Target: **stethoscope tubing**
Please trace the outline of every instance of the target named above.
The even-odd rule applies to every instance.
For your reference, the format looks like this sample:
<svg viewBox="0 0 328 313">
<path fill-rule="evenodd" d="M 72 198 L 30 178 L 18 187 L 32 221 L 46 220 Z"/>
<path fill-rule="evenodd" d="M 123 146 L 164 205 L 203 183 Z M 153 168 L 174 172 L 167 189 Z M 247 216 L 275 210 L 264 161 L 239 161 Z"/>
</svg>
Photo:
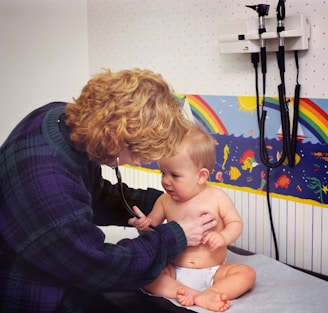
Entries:
<svg viewBox="0 0 328 313">
<path fill-rule="evenodd" d="M 115 168 L 115 172 L 119 188 L 120 196 L 122 201 L 125 208 L 131 216 L 135 217 L 139 219 L 141 217 L 137 215 L 128 203 L 126 199 L 124 194 L 122 178 L 121 173 L 119 169 L 119 158 L 117 157 Z M 155 229 L 155 226 L 154 226 L 150 224 L 149 226 L 151 229 Z"/>
</svg>

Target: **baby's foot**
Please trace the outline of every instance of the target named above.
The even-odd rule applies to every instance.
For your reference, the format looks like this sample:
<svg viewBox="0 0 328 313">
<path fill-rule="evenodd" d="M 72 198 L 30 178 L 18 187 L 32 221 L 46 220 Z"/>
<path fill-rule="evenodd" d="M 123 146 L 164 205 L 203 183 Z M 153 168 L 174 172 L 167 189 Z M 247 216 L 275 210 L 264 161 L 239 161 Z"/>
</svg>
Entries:
<svg viewBox="0 0 328 313">
<path fill-rule="evenodd" d="M 230 302 L 228 298 L 225 294 L 216 292 L 217 291 L 211 290 L 206 290 L 197 296 L 193 298 L 195 304 L 206 309 L 211 310 L 217 312 L 222 312 L 226 310 L 230 307 Z"/>
<path fill-rule="evenodd" d="M 194 297 L 197 295 L 199 295 L 199 292 L 192 289 L 186 288 L 181 288 L 177 290 L 176 299 L 181 305 L 186 306 L 191 306 L 195 304 L 194 301 Z"/>
</svg>

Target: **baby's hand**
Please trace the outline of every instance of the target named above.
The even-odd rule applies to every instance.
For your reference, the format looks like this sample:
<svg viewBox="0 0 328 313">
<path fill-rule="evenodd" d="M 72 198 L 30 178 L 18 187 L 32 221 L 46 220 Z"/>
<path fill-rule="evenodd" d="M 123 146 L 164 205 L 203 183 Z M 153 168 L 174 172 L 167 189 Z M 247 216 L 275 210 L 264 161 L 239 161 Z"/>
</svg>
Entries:
<svg viewBox="0 0 328 313">
<path fill-rule="evenodd" d="M 128 220 L 128 224 L 135 227 L 139 232 L 145 231 L 149 231 L 150 230 L 149 226 L 151 223 L 151 219 L 145 216 L 142 212 L 137 206 L 133 206 L 133 209 L 139 218 L 135 217 L 131 218 Z"/>
<path fill-rule="evenodd" d="M 226 241 L 223 235 L 214 231 L 212 231 L 204 236 L 201 243 L 206 244 L 209 246 L 210 251 L 214 251 L 219 248 L 226 246 Z"/>
</svg>

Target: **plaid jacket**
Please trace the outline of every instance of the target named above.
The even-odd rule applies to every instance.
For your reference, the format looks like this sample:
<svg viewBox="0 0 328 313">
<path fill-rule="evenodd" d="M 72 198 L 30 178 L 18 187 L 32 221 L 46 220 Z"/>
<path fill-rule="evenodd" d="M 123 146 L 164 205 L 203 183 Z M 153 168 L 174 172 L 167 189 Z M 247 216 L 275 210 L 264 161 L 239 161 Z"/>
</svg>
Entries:
<svg viewBox="0 0 328 313">
<path fill-rule="evenodd" d="M 125 225 L 129 216 L 122 207 L 118 189 L 107 181 L 102 179 L 100 165 L 90 161 L 86 155 L 76 151 L 69 141 L 69 130 L 58 122 L 65 112 L 65 103 L 51 103 L 32 112 L 18 124 L 0 149 L 0 312 L 11 312 L 83 312 L 83 302 L 88 302 L 88 294 L 110 291 L 125 291 L 137 289 L 149 283 L 157 277 L 162 269 L 176 257 L 186 246 L 186 238 L 180 226 L 174 222 L 158 226 L 156 231 L 144 234 L 133 240 L 123 239 L 116 245 L 104 243 L 104 233 L 95 225 Z M 140 190 L 125 187 L 125 192 L 130 203 L 139 205 L 147 214 L 160 193 L 154 189 Z"/>
</svg>

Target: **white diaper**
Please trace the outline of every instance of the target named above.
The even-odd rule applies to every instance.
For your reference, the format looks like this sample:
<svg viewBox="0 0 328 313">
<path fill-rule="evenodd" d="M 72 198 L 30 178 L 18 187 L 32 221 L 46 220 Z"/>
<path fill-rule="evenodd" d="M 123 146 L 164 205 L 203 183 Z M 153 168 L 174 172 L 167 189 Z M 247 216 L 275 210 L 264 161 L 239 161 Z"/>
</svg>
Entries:
<svg viewBox="0 0 328 313">
<path fill-rule="evenodd" d="M 197 269 L 175 266 L 176 272 L 176 280 L 189 287 L 197 290 L 202 291 L 206 289 L 212 285 L 215 274 L 219 268 L 220 266 L 219 265 L 213 267 Z"/>
</svg>

